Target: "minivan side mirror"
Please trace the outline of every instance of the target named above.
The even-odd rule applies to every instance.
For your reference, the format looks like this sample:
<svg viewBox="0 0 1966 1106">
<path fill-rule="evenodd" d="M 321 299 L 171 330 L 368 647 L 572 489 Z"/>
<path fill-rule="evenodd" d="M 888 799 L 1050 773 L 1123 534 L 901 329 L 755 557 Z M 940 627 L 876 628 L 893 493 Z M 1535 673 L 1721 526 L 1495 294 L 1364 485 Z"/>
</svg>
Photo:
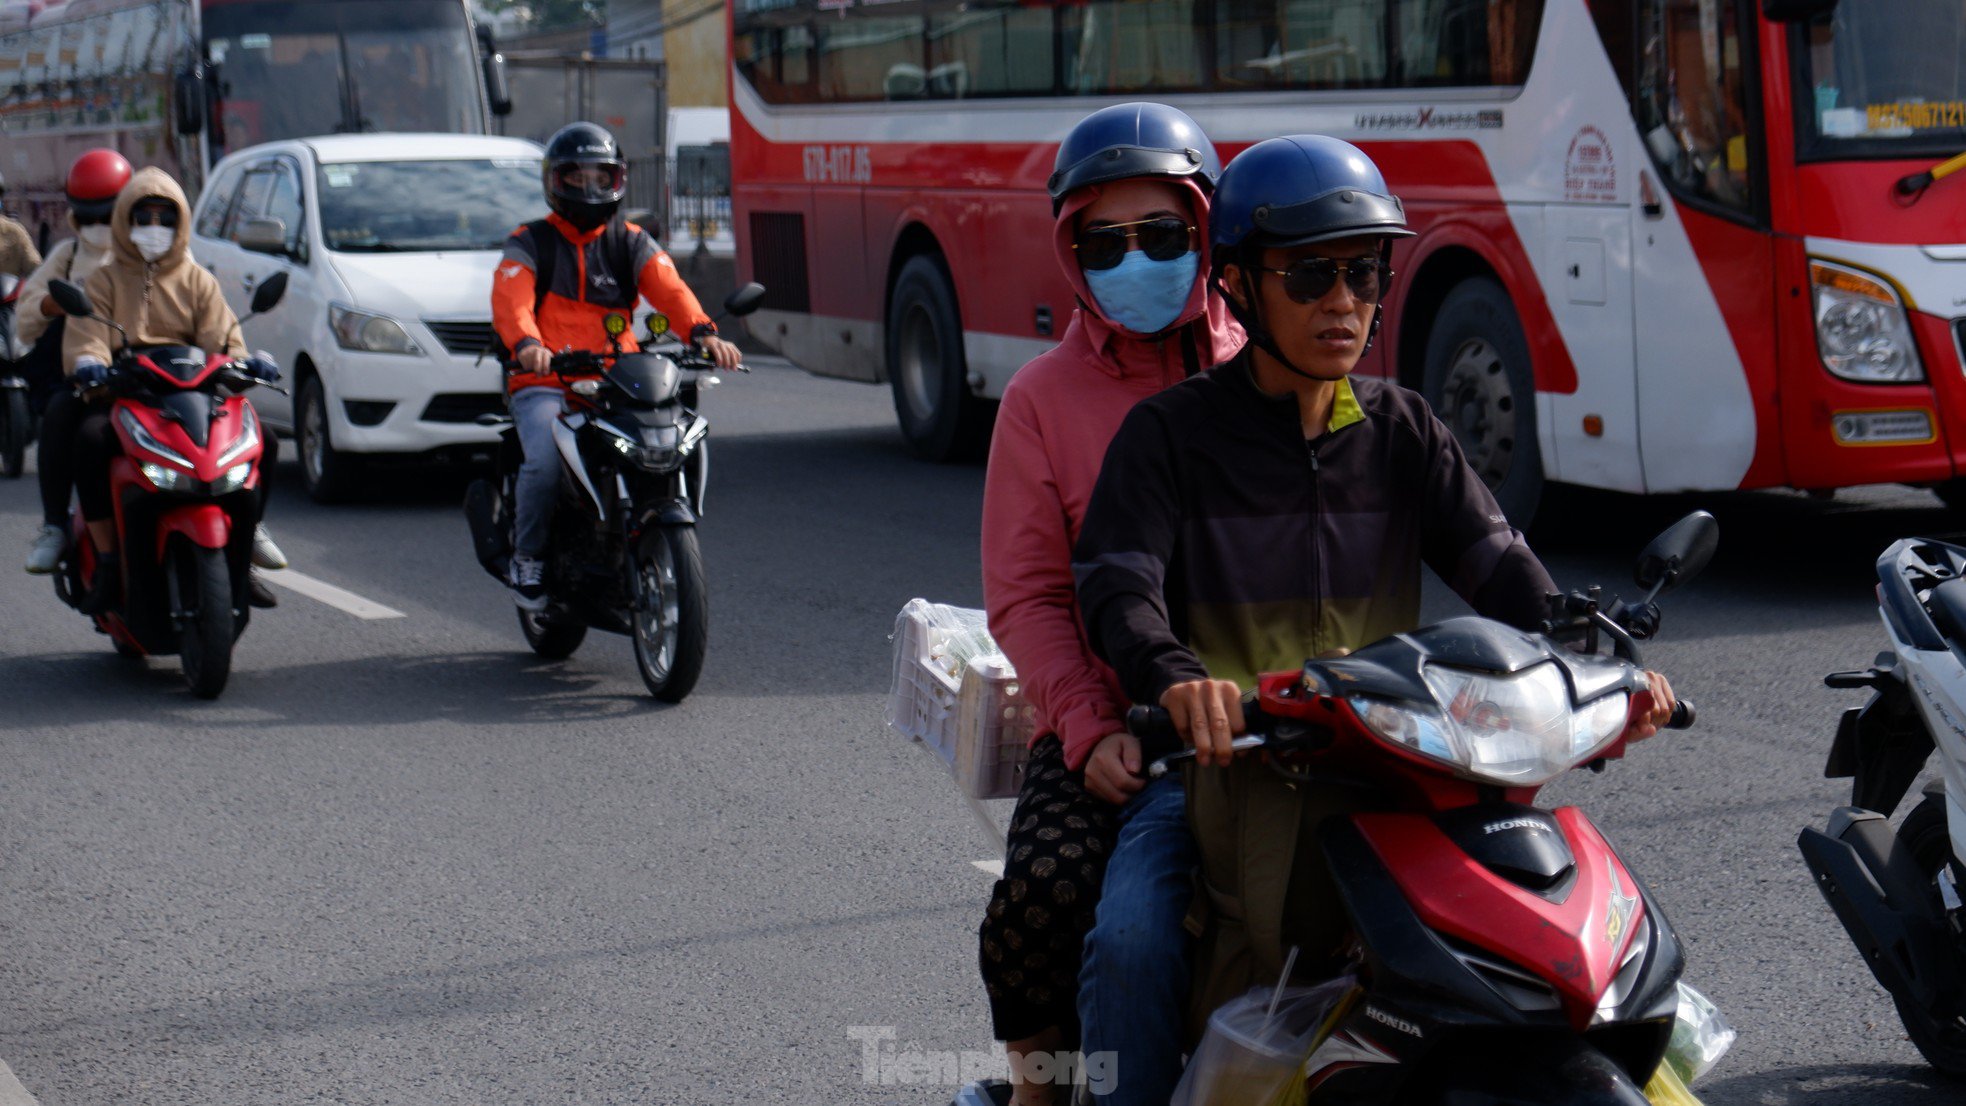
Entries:
<svg viewBox="0 0 1966 1106">
<path fill-rule="evenodd" d="M 247 219 L 237 234 L 235 241 L 241 248 L 254 252 L 284 256 L 289 253 L 287 241 L 287 227 L 282 219 L 261 217 Z"/>
<path fill-rule="evenodd" d="M 1634 573 L 1634 582 L 1649 591 L 1648 600 L 1688 582 L 1706 567 L 1717 549 L 1719 524 L 1707 511 L 1694 511 L 1655 538 L 1640 555 Z"/>
</svg>

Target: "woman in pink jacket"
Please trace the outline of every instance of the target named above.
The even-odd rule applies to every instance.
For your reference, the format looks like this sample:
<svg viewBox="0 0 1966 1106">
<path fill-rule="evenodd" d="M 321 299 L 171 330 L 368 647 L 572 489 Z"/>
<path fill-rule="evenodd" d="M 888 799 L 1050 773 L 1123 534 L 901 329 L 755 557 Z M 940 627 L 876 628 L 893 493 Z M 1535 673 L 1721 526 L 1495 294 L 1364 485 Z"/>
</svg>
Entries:
<svg viewBox="0 0 1966 1106">
<path fill-rule="evenodd" d="M 997 1038 L 1008 1042 L 1016 1106 L 1064 1103 L 1068 1096 L 1052 1058 L 1076 1048 L 1078 975 L 1121 805 L 1142 786 L 1139 745 L 1123 729 L 1126 701 L 1114 676 L 1088 649 L 1076 607 L 1070 554 L 1108 442 L 1135 402 L 1233 356 L 1245 338 L 1208 285 L 1207 202 L 1220 166 L 1212 145 L 1188 115 L 1160 104 L 1133 103 L 1104 108 L 1079 122 L 1061 144 L 1049 188 L 1057 218 L 1054 246 L 1079 303 L 1060 344 L 1023 367 L 1005 389 L 992 440 L 984 498 L 982 564 L 990 630 L 1014 667 L 1039 719 L 1024 786 L 1013 815 L 1004 867 L 980 931 L 981 963 Z"/>
</svg>

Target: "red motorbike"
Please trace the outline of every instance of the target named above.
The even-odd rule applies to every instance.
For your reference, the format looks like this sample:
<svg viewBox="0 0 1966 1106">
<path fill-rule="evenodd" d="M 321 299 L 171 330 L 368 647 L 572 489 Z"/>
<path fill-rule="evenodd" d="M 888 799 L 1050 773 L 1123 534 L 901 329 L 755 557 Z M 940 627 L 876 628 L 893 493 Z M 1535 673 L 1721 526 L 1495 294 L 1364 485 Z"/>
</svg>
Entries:
<svg viewBox="0 0 1966 1106">
<path fill-rule="evenodd" d="M 123 329 L 98 314 L 86 293 L 66 281 L 53 281 L 49 291 L 67 316 L 92 318 L 123 333 L 123 343 L 101 386 L 123 453 L 111 463 L 110 482 L 122 575 L 121 598 L 111 610 L 93 616 L 95 625 L 125 657 L 178 654 L 187 685 L 198 698 L 216 698 L 228 681 L 233 645 L 249 621 L 248 589 L 253 529 L 259 513 L 260 460 L 266 431 L 242 392 L 265 381 L 237 359 L 187 346 L 132 347 Z M 72 515 L 72 537 L 54 576 L 58 597 L 76 607 L 93 586 L 101 559 L 78 512 Z M 285 274 L 277 274 L 259 286 L 252 303 L 253 316 L 270 309 L 285 292 Z"/>
<path fill-rule="evenodd" d="M 1660 535 L 1642 555 L 1635 575 L 1646 599 L 1601 610 L 1597 592 L 1551 597 L 1551 615 L 1537 635 L 1479 618 L 1459 618 L 1377 642 L 1345 657 L 1262 678 L 1239 747 L 1262 750 L 1270 768 L 1315 786 L 1344 788 L 1359 799 L 1354 813 L 1334 816 L 1320 827 L 1321 849 L 1350 921 L 1351 937 L 1330 966 L 1357 977 L 1358 987 L 1303 1065 L 1309 1103 L 1496 1104 L 1646 1106 L 1642 1089 L 1660 1064 L 1674 1027 L 1682 949 L 1658 904 L 1581 809 L 1535 807 L 1540 787 L 1576 766 L 1598 768 L 1625 753 L 1629 723 L 1648 707 L 1638 645 L 1658 629 L 1657 596 L 1702 569 L 1717 546 L 1717 524 L 1700 511 Z M 1167 740 L 1165 711 L 1137 706 L 1128 724 L 1148 742 Z M 1691 725 L 1692 707 L 1682 700 L 1670 725 Z M 1155 775 L 1192 750 L 1155 761 Z"/>
</svg>

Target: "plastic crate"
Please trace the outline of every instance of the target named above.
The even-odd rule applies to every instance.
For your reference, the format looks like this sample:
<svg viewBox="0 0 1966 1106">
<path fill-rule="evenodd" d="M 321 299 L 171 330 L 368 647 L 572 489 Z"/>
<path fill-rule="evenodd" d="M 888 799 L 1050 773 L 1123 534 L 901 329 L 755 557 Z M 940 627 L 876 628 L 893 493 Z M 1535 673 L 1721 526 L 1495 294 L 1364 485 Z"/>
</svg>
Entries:
<svg viewBox="0 0 1966 1106">
<path fill-rule="evenodd" d="M 1021 786 L 1023 765 L 1033 725 L 1030 705 L 1023 700 L 1013 668 L 988 636 L 984 612 L 913 600 L 902 608 L 895 625 L 893 677 L 885 721 L 896 731 L 927 746 L 938 755 L 964 792 L 977 799 L 1013 797 Z"/>
</svg>

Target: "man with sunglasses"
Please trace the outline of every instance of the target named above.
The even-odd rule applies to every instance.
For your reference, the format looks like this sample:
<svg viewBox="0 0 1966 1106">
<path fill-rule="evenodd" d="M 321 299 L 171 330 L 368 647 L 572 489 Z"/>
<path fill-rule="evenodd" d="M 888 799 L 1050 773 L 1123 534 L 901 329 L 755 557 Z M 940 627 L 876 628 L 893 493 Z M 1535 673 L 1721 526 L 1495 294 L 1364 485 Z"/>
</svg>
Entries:
<svg viewBox="0 0 1966 1106">
<path fill-rule="evenodd" d="M 742 358 L 736 346 L 723 340 L 668 256 L 646 230 L 621 218 L 618 211 L 626 192 L 626 164 L 611 133 L 594 123 L 576 122 L 559 129 L 548 141 L 542 163 L 542 185 L 551 215 L 514 230 L 493 279 L 492 306 L 494 327 L 509 356 L 510 405 L 524 458 L 517 480 L 514 551 L 507 581 L 519 608 L 535 612 L 546 608 L 545 555 L 561 475 L 551 429 L 565 407 L 566 384 L 550 367 L 553 353 L 572 350 L 606 352 L 613 348 L 604 325 L 608 314 L 629 314 L 643 298 L 671 320 L 676 333 L 687 335 L 722 369 L 736 368 Z M 631 330 L 619 338 L 624 353 L 639 348 Z"/>
<path fill-rule="evenodd" d="M 1090 644 L 1114 669 L 1132 700 L 1165 706 L 1199 766 L 1189 781 L 1189 810 L 1205 891 L 1196 902 L 1210 917 L 1196 966 L 1192 1021 L 1254 983 L 1275 983 L 1286 955 L 1281 935 L 1330 934 L 1337 914 L 1320 866 L 1292 859 L 1316 857 L 1316 847 L 1251 847 L 1256 842 L 1294 841 L 1344 802 L 1232 758 L 1229 741 L 1243 726 L 1240 697 L 1262 672 L 1294 670 L 1310 657 L 1346 651 L 1418 625 L 1423 562 L 1482 615 L 1528 629 L 1540 622 L 1555 584 L 1467 463 L 1456 440 L 1416 393 L 1386 381 L 1350 378 L 1378 330 L 1394 240 L 1411 236 L 1401 204 L 1362 150 L 1323 136 L 1293 136 L 1260 142 L 1232 161 L 1220 178 L 1212 215 L 1214 277 L 1250 340 L 1237 358 L 1135 406 L 1113 439 L 1074 552 L 1077 593 Z M 1664 680 L 1655 680 L 1653 711 L 1633 736 L 1646 736 L 1669 717 L 1674 701 Z M 1308 940 L 1299 970 L 1329 969 L 1337 949 Z M 1165 1101 L 1172 1087 L 1134 1088 L 1125 1102 Z M 1167 872 L 1168 895 L 1187 897 L 1185 873 Z"/>
</svg>

